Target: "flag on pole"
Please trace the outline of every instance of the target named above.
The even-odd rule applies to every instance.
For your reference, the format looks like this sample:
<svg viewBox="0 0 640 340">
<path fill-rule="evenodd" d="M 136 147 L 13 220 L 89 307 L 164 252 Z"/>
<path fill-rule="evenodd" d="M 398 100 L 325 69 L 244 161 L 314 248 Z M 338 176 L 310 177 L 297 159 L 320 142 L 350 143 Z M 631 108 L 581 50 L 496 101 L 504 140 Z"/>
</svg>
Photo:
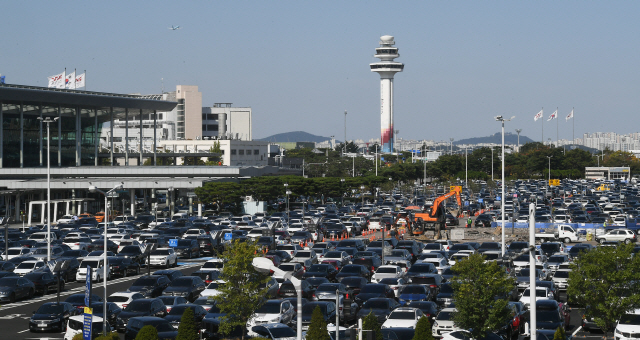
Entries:
<svg viewBox="0 0 640 340">
<path fill-rule="evenodd" d="M 534 117 L 534 121 L 536 121 L 541 118 L 543 117 L 543 110 L 541 110 L 541 111 L 537 113 Z"/>
<path fill-rule="evenodd" d="M 85 86 L 85 73 L 84 73 L 75 77 L 75 82 L 76 88 L 86 87 Z"/>
<path fill-rule="evenodd" d="M 573 108 L 566 118 L 566 122 L 567 121 L 572 118 L 573 118 L 574 114 L 574 111 Z"/>
<path fill-rule="evenodd" d="M 64 82 L 65 76 L 64 71 L 63 73 L 48 77 L 48 87 L 51 88 L 64 88 Z"/>
<path fill-rule="evenodd" d="M 75 70 L 74 72 L 67 74 L 65 78 L 65 88 L 68 89 L 74 89 L 75 87 L 75 80 L 76 76 L 75 75 Z"/>
<path fill-rule="evenodd" d="M 548 121 L 550 121 L 557 118 L 557 116 L 558 110 L 555 111 L 549 116 Z"/>
</svg>

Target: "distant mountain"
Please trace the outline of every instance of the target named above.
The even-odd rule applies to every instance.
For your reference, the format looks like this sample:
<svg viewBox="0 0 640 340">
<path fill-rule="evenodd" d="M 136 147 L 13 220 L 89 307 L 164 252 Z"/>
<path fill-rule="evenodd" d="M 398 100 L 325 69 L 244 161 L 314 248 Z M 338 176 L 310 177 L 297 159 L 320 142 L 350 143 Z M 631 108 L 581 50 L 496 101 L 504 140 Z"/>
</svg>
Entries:
<svg viewBox="0 0 640 340">
<path fill-rule="evenodd" d="M 327 141 L 331 139 L 330 137 L 324 137 L 315 135 L 302 131 L 296 131 L 292 132 L 289 132 L 277 134 L 267 137 L 260 139 L 256 139 L 259 141 L 264 141 L 277 143 L 278 142 L 313 142 L 318 143 Z M 340 143 L 337 140 L 336 143 Z"/>
<path fill-rule="evenodd" d="M 465 144 L 474 144 L 487 143 L 502 144 L 502 138 L 501 133 L 496 133 L 490 136 L 484 137 L 477 137 L 458 140 L 453 142 L 454 145 Z M 509 133 L 505 132 L 505 144 L 518 144 L 518 134 Z M 520 145 L 522 145 L 530 142 L 534 142 L 534 140 L 520 134 Z"/>
</svg>

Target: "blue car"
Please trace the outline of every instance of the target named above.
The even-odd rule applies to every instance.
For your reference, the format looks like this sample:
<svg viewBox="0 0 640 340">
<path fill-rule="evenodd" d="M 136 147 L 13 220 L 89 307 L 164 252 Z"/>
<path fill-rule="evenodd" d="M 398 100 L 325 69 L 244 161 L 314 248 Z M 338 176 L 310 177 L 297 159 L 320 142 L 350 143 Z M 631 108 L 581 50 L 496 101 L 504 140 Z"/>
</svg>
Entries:
<svg viewBox="0 0 640 340">
<path fill-rule="evenodd" d="M 431 290 L 424 286 L 419 284 L 411 284 L 403 287 L 398 297 L 398 302 L 402 305 L 415 301 L 426 301 L 431 300 Z"/>
</svg>

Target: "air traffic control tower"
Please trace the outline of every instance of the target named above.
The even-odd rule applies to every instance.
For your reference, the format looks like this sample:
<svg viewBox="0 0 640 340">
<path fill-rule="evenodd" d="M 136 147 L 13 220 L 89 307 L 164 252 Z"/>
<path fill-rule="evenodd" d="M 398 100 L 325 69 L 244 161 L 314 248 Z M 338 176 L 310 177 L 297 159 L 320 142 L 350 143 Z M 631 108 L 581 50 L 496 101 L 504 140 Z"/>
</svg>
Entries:
<svg viewBox="0 0 640 340">
<path fill-rule="evenodd" d="M 380 77 L 380 103 L 381 125 L 381 136 L 382 152 L 393 152 L 395 138 L 394 134 L 393 113 L 393 82 L 395 73 L 403 71 L 404 64 L 394 61 L 394 59 L 399 57 L 398 48 L 392 46 L 395 45 L 394 36 L 385 35 L 380 38 L 380 47 L 376 48 L 376 52 L 375 57 L 381 60 L 375 63 L 370 64 L 371 71 L 379 73 Z"/>
</svg>

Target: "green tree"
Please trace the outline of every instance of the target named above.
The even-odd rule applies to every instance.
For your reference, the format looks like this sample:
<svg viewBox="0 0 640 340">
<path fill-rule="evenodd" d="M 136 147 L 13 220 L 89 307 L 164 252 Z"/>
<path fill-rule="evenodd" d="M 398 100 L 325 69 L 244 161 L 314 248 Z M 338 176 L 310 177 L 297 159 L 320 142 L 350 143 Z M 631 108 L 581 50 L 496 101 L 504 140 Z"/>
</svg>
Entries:
<svg viewBox="0 0 640 340">
<path fill-rule="evenodd" d="M 241 203 L 246 193 L 243 187 L 237 183 L 229 182 L 208 182 L 202 187 L 196 188 L 195 191 L 200 201 L 207 204 L 210 203 L 217 203 L 220 205 L 229 204 L 235 207 L 232 212 L 238 213 L 240 209 Z"/>
<path fill-rule="evenodd" d="M 158 157 L 160 156 L 156 157 L 156 164 L 159 166 L 163 166 L 174 165 L 174 158 L 172 157 Z M 151 157 L 144 160 L 143 165 L 144 166 L 152 166 L 153 164 L 153 157 Z M 165 149 L 164 153 L 171 153 L 171 151 Z"/>
<path fill-rule="evenodd" d="M 558 327 L 555 333 L 554 332 L 554 336 L 553 340 L 567 340 L 565 331 L 563 327 Z"/>
<path fill-rule="evenodd" d="M 452 283 L 457 311 L 453 317 L 457 326 L 465 329 L 469 329 L 475 339 L 483 338 L 487 331 L 492 331 L 499 328 L 510 316 L 507 297 L 514 286 L 514 280 L 494 261 L 485 262 L 484 257 L 479 254 L 474 254 L 465 260 L 457 262 L 452 269 L 458 276 Z"/>
<path fill-rule="evenodd" d="M 634 244 L 622 244 L 616 247 L 600 247 L 584 253 L 571 264 L 572 270 L 569 276 L 567 294 L 570 302 L 590 307 L 586 309 L 586 316 L 594 319 L 597 325 L 606 332 L 610 330 L 612 326 L 623 314 L 640 307 L 640 256 L 634 256 Z"/>
<path fill-rule="evenodd" d="M 326 322 L 324 320 L 322 312 L 319 306 L 316 306 L 312 314 L 312 318 L 310 322 L 306 337 L 307 340 L 329 340 L 330 338 L 328 331 Z"/>
<path fill-rule="evenodd" d="M 417 322 L 414 335 L 413 340 L 433 340 L 432 329 L 432 327 L 427 317 L 423 315 Z"/>
<path fill-rule="evenodd" d="M 151 325 L 147 325 L 142 327 L 138 333 L 135 338 L 135 340 L 157 340 L 159 339 L 157 329 Z"/>
<path fill-rule="evenodd" d="M 252 242 L 241 242 L 236 240 L 223 254 L 225 265 L 219 278 L 230 284 L 221 285 L 219 289 L 221 293 L 215 297 L 216 304 L 225 315 L 221 319 L 219 329 L 221 333 L 228 334 L 233 331 L 236 327 L 241 327 L 243 334 L 241 339 L 245 339 L 246 323 L 254 314 L 255 310 L 265 302 L 266 289 L 261 286 L 266 283 L 268 278 L 255 270 L 252 264 L 253 258 L 257 257 L 258 247 Z"/>
<path fill-rule="evenodd" d="M 178 329 L 178 334 L 175 340 L 198 340 L 199 338 L 198 330 L 196 328 L 195 322 L 194 311 L 190 308 L 188 308 L 183 312 Z"/>
<path fill-rule="evenodd" d="M 358 152 L 360 148 L 352 141 L 350 141 L 346 143 L 346 150 L 345 147 L 345 143 L 341 143 L 336 145 L 335 150 L 339 152 L 354 153 Z"/>
<path fill-rule="evenodd" d="M 375 337 L 376 340 L 381 340 L 383 339 L 381 330 L 381 326 L 377 318 L 373 312 L 370 312 L 363 320 L 363 330 L 365 330 L 374 331 Z"/>
<path fill-rule="evenodd" d="M 221 156 L 222 152 L 221 148 L 220 143 L 219 141 L 215 141 L 213 146 L 214 147 L 210 148 L 209 152 L 217 154 L 216 156 L 212 156 L 207 158 L 205 165 L 212 166 L 222 165 L 223 160 Z"/>
</svg>

